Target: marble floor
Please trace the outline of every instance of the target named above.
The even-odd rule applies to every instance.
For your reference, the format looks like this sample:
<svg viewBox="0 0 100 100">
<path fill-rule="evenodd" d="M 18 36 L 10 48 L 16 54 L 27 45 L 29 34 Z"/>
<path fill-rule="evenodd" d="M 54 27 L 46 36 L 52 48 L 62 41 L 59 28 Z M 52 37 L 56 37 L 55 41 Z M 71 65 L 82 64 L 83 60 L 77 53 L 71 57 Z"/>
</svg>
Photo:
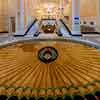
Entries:
<svg viewBox="0 0 100 100">
<path fill-rule="evenodd" d="M 100 35 L 98 34 L 94 35 L 94 34 L 89 35 L 87 34 L 88 35 L 83 35 L 83 38 L 86 39 L 87 39 L 94 42 L 100 43 Z"/>
<path fill-rule="evenodd" d="M 67 36 L 62 37 L 55 35 L 57 34 L 47 34 L 49 35 L 41 34 L 41 35 L 37 37 L 32 37 L 34 36 L 30 35 L 23 37 L 14 37 L 14 35 L 13 34 L 15 33 L 13 33 L 9 34 L 11 33 L 7 34 L 9 33 L 5 34 L 7 33 L 0 35 L 0 44 L 5 44 L 18 41 L 21 40 L 26 40 L 33 39 L 31 40 L 36 39 L 60 39 L 67 38 L 65 39 L 69 38 L 67 39 L 71 38 L 69 39 L 75 39 L 81 41 L 82 40 L 83 41 L 87 41 L 92 43 L 96 43 L 96 44 L 100 45 L 100 35 L 98 34 L 94 35 L 94 34 L 89 35 L 91 34 L 83 35 L 81 37 L 79 36 L 69 36 L 71 37 Z"/>
</svg>

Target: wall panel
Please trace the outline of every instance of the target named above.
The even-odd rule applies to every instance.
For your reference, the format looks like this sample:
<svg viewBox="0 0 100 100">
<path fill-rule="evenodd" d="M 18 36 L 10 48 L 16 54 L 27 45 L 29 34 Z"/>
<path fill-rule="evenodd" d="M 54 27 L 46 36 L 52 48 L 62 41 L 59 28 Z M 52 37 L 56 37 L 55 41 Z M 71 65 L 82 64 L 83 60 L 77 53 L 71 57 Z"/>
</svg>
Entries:
<svg viewBox="0 0 100 100">
<path fill-rule="evenodd" d="M 9 27 L 8 22 L 8 0 L 0 0 L 0 33 L 3 32 L 8 32 L 8 25 Z"/>
</svg>

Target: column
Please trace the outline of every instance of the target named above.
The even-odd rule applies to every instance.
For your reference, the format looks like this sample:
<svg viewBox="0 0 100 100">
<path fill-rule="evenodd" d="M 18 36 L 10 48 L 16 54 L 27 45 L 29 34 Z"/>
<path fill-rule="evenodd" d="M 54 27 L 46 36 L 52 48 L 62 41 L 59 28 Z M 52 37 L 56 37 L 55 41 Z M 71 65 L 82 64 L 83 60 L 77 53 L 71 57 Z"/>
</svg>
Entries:
<svg viewBox="0 0 100 100">
<path fill-rule="evenodd" d="M 9 33 L 12 33 L 11 21 L 11 17 L 9 15 Z"/>
<path fill-rule="evenodd" d="M 96 30 L 99 34 L 100 32 L 100 0 L 97 0 L 97 19 L 96 17 L 97 21 L 97 26 Z"/>
<path fill-rule="evenodd" d="M 60 12 L 62 19 L 64 16 L 63 17 L 64 9 L 64 0 L 60 0 L 60 6 L 59 10 L 60 8 Z"/>
<path fill-rule="evenodd" d="M 32 19 L 31 20 L 32 16 L 32 8 L 31 10 L 32 6 L 32 0 L 28 0 L 28 6 L 29 10 L 28 8 L 29 15 L 28 13 L 28 23 L 31 23 Z"/>
<path fill-rule="evenodd" d="M 32 19 L 33 21 L 35 17 L 34 14 L 35 16 L 34 12 L 35 6 L 37 4 L 36 1 L 37 0 L 32 0 Z"/>
<path fill-rule="evenodd" d="M 20 32 L 19 31 L 18 24 L 18 0 L 16 0 L 16 33 Z"/>
<path fill-rule="evenodd" d="M 35 2 L 35 0 L 30 0 L 29 5 L 30 14 L 29 18 L 29 22 L 32 22 L 33 20 L 33 5 Z"/>
<path fill-rule="evenodd" d="M 28 24 L 28 0 L 24 0 L 24 29 L 26 29 Z"/>
<path fill-rule="evenodd" d="M 72 0 L 72 35 L 78 36 L 76 35 L 81 35 L 80 30 L 80 0 Z"/>
<path fill-rule="evenodd" d="M 20 33 L 23 34 L 24 32 L 24 0 L 20 0 Z"/>
</svg>

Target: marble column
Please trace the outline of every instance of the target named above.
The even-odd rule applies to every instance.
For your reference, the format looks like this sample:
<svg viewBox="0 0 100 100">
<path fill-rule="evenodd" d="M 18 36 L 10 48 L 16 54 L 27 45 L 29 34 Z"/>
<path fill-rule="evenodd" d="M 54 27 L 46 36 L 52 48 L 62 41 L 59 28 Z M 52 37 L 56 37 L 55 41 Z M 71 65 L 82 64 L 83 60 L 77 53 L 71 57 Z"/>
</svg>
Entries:
<svg viewBox="0 0 100 100">
<path fill-rule="evenodd" d="M 32 0 L 29 0 L 28 3 L 28 9 L 29 7 L 28 13 L 29 11 L 28 18 L 28 23 L 31 23 L 32 19 L 31 20 L 32 14 L 32 8 L 31 10 L 32 6 Z"/>
<path fill-rule="evenodd" d="M 33 4 L 35 4 L 35 0 L 30 0 L 29 5 L 30 7 L 29 10 L 30 10 L 29 22 L 32 22 L 33 21 L 33 7 L 34 5 Z M 36 6 L 36 5 L 35 6 Z"/>
<path fill-rule="evenodd" d="M 100 32 L 100 0 L 97 0 L 97 19 L 96 17 L 97 21 L 97 26 L 96 30 L 99 34 Z"/>
<path fill-rule="evenodd" d="M 28 25 L 28 21 L 29 13 L 29 3 L 28 5 L 29 0 L 26 0 L 25 5 L 25 13 L 26 23 L 26 27 Z"/>
<path fill-rule="evenodd" d="M 64 0 L 60 0 L 60 10 L 62 18 L 65 16 L 63 16 L 64 12 Z"/>
<path fill-rule="evenodd" d="M 11 21 L 11 17 L 9 15 L 9 33 L 12 33 Z"/>
<path fill-rule="evenodd" d="M 16 33 L 20 32 L 19 31 L 18 22 L 18 17 L 19 19 L 18 14 L 18 0 L 16 0 L 16 26 L 15 24 L 16 28 Z"/>
<path fill-rule="evenodd" d="M 22 33 L 23 35 L 24 29 L 24 0 L 20 0 L 20 33 Z"/>
<path fill-rule="evenodd" d="M 80 0 L 72 0 L 72 35 L 81 35 L 80 30 Z"/>
<path fill-rule="evenodd" d="M 37 4 L 37 0 L 32 0 L 32 11 L 31 9 L 32 13 L 32 20 L 36 19 L 35 18 L 35 12 L 34 14 L 35 5 Z"/>
</svg>

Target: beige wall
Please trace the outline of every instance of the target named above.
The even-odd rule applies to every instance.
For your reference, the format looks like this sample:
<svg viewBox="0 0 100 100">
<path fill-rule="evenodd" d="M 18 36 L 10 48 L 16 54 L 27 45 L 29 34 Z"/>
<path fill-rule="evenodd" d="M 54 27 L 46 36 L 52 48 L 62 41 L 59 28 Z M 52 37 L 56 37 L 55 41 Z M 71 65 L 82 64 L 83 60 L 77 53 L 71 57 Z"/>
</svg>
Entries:
<svg viewBox="0 0 100 100">
<path fill-rule="evenodd" d="M 96 10 L 97 9 L 97 0 L 80 0 L 80 12 L 81 12 L 81 16 L 88 17 L 88 16 L 96 16 L 97 13 Z M 66 8 L 66 9 L 69 9 L 69 11 L 67 11 L 67 12 L 69 12 L 69 15 L 72 15 L 72 4 L 71 4 L 70 8 Z M 65 11 L 66 12 L 66 11 Z M 68 14 L 68 13 L 67 14 Z"/>
<path fill-rule="evenodd" d="M 0 0 L 0 32 L 8 31 L 8 1 L 6 0 Z"/>
<path fill-rule="evenodd" d="M 16 0 L 8 0 L 8 15 L 11 16 L 16 16 Z"/>
<path fill-rule="evenodd" d="M 96 13 L 97 9 L 96 11 L 97 4 L 97 0 L 80 0 L 81 2 L 81 16 L 96 16 Z"/>
<path fill-rule="evenodd" d="M 7 16 L 8 14 L 8 0 L 0 0 L 0 16 Z"/>
</svg>

